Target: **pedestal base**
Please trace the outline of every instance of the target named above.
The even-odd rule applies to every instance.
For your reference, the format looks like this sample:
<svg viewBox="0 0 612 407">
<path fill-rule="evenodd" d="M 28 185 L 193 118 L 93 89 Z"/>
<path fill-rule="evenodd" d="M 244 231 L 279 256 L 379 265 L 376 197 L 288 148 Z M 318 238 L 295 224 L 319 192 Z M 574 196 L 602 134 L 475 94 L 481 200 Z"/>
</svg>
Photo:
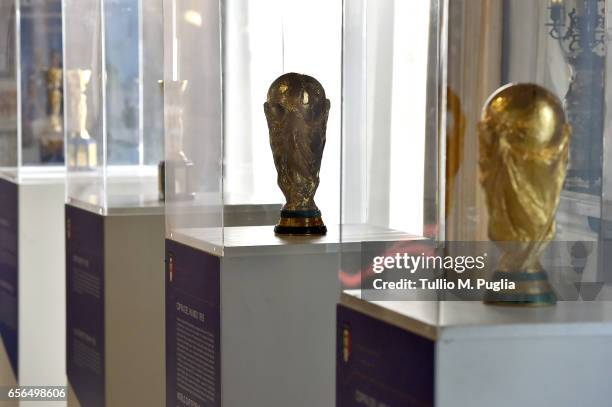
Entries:
<svg viewBox="0 0 612 407">
<path fill-rule="evenodd" d="M 3 371 L 0 375 L 14 377 L 15 383 L 0 383 L 0 385 L 18 384 L 22 386 L 34 385 L 65 386 L 65 249 L 62 237 L 64 229 L 63 203 L 64 199 L 64 176 L 47 175 L 39 179 L 34 177 L 21 180 L 0 178 L 0 332 L 3 344 L 2 350 L 9 362 L 9 372 Z M 52 405 L 65 405 L 65 403 L 55 403 Z"/>
<path fill-rule="evenodd" d="M 612 375 L 612 303 L 560 302 L 554 307 L 530 308 L 491 307 L 478 302 L 368 302 L 344 293 L 338 309 L 337 332 L 337 407 L 351 407 L 363 405 L 416 406 L 424 405 L 442 407 L 468 406 L 473 407 L 560 406 L 609 406 L 612 395 L 609 379 Z"/>
<path fill-rule="evenodd" d="M 226 228 L 225 256 L 216 256 L 205 251 L 171 240 L 166 240 L 166 307 L 167 407 L 188 404 L 223 407 L 238 406 L 264 407 L 289 406 L 295 407 L 330 406 L 334 405 L 334 325 L 333 309 L 338 297 L 338 261 L 337 244 L 314 244 L 304 238 L 281 240 L 274 237 L 272 227 Z M 250 238 L 262 246 L 249 246 Z M 242 245 L 229 247 L 234 241 Z"/>
<path fill-rule="evenodd" d="M 135 209 L 116 215 L 111 214 L 103 216 L 91 211 L 66 204 L 67 284 L 67 371 L 72 393 L 67 404 L 71 407 L 140 406 L 164 406 L 165 395 L 164 378 L 165 373 L 164 352 L 164 312 L 163 257 L 164 227 L 163 206 L 149 207 L 142 214 Z"/>
</svg>

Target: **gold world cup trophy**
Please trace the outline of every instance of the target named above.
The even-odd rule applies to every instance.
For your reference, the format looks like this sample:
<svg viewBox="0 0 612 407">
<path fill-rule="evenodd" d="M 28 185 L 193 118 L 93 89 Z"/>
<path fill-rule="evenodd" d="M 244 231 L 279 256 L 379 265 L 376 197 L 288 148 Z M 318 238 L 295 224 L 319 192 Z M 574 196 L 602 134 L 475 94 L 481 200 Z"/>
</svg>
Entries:
<svg viewBox="0 0 612 407">
<path fill-rule="evenodd" d="M 47 98 L 48 120 L 47 128 L 41 135 L 39 142 L 41 162 L 62 162 L 64 146 L 63 141 L 63 119 L 61 114 L 62 108 L 62 96 L 63 70 L 61 66 L 61 57 L 58 53 L 54 53 L 51 58 L 51 66 L 44 72 L 47 88 Z"/>
<path fill-rule="evenodd" d="M 269 129 L 270 143 L 278 176 L 277 182 L 286 199 L 286 203 L 281 210 L 281 218 L 274 230 L 278 235 L 324 235 L 327 231 L 318 208 L 314 201 L 314 197 L 319 184 L 319 175 L 323 152 L 325 146 L 327 121 L 331 103 L 326 97 L 324 88 L 317 80 L 310 76 L 294 73 L 287 73 L 275 80 L 270 87 L 264 107 Z"/>
<path fill-rule="evenodd" d="M 489 238 L 501 249 L 500 260 L 490 281 L 507 283 L 502 285 L 510 288 L 499 291 L 487 290 L 484 299 L 486 303 L 517 305 L 538 305 L 555 304 L 556 296 L 539 259 L 547 244 L 555 236 L 555 216 L 566 173 L 571 126 L 567 123 L 560 99 L 547 90 L 535 84 L 511 84 L 497 90 L 485 104 L 479 126 L 480 148 L 480 180 L 485 192 L 489 218 L 488 230 Z"/>
</svg>

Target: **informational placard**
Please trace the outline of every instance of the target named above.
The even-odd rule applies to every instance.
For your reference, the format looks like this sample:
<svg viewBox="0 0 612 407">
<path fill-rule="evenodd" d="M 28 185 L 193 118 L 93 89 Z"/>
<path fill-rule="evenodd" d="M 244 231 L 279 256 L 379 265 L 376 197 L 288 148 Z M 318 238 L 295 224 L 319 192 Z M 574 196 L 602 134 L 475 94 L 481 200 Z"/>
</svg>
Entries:
<svg viewBox="0 0 612 407">
<path fill-rule="evenodd" d="M 18 260 L 18 184 L 0 178 L 0 333 L 16 378 L 18 375 Z"/>
<path fill-rule="evenodd" d="M 337 310 L 337 407 L 371 406 L 376 407 L 421 407 L 434 405 L 434 359 L 435 345 L 433 341 L 340 305 Z"/>
<path fill-rule="evenodd" d="M 167 398 L 166 407 L 182 406 L 221 407 L 220 300 L 220 258 L 175 242 L 166 240 L 166 368 Z"/>
<path fill-rule="evenodd" d="M 104 222 L 103 217 L 94 213 L 66 205 L 66 252 L 67 274 L 67 370 L 69 382 L 82 406 L 105 407 L 105 367 L 104 363 L 105 349 L 104 288 Z"/>
</svg>

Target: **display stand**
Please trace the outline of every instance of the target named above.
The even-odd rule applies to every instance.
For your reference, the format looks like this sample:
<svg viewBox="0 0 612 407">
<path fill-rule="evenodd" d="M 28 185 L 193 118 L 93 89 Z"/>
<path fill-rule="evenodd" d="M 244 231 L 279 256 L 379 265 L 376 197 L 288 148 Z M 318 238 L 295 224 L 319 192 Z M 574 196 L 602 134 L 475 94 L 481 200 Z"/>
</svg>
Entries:
<svg viewBox="0 0 612 407">
<path fill-rule="evenodd" d="M 163 97 L 158 81 L 163 80 L 162 1 L 135 2 L 131 1 L 64 0 L 63 5 L 66 83 L 67 167 L 66 235 L 67 311 L 66 341 L 69 390 L 69 406 L 162 406 L 165 400 L 164 375 L 164 286 L 163 282 L 164 220 L 163 186 L 157 168 L 164 155 Z"/>
<path fill-rule="evenodd" d="M 338 309 L 337 332 L 337 407 L 359 405 L 358 400 L 369 400 L 373 405 L 406 406 L 420 405 L 451 406 L 583 405 L 607 407 L 612 394 L 608 379 L 612 373 L 612 351 L 609 346 L 612 335 L 612 304 L 605 302 L 561 302 L 555 307 L 533 308 L 491 307 L 478 302 L 368 302 L 351 293 L 343 293 Z"/>
<path fill-rule="evenodd" d="M 0 385 L 39 386 L 65 386 L 65 280 L 64 276 L 63 205 L 65 194 L 65 169 L 63 164 L 62 59 L 61 0 L 45 0 L 26 2 L 10 0 L 0 4 L 0 28 L 6 41 L 0 49 L 0 99 L 2 106 L 0 114 L 0 338 Z M 49 405 L 65 405 L 65 402 L 54 402 Z"/>
<path fill-rule="evenodd" d="M 66 204 L 67 284 L 68 295 L 67 324 L 68 378 L 76 399 L 69 400 L 69 406 L 160 405 L 164 397 L 163 375 L 164 369 L 163 348 L 164 313 L 163 260 L 163 244 L 164 228 L 163 205 L 154 200 L 148 205 L 114 205 L 104 216 L 84 205 Z"/>
<path fill-rule="evenodd" d="M 5 385 L 18 383 L 22 386 L 43 384 L 65 386 L 65 337 L 63 328 L 65 319 L 64 244 L 61 238 L 63 227 L 64 176 L 61 172 L 54 175 L 23 177 L 19 181 L 14 177 L 7 176 L 0 179 L 1 196 L 0 215 L 2 266 L 0 277 L 1 329 L 6 360 L 10 362 L 8 371 L 13 380 L 8 382 L 2 381 Z"/>
<path fill-rule="evenodd" d="M 339 229 L 331 226 L 326 237 L 279 237 L 274 235 L 272 226 L 254 227 L 225 227 L 224 247 L 211 243 L 211 239 L 218 231 L 211 228 L 193 229 L 178 229 L 166 241 L 166 311 L 167 407 L 181 402 L 220 406 L 248 405 L 255 406 L 329 406 L 334 404 L 334 326 L 333 309 L 338 297 L 339 283 L 336 271 L 339 266 Z M 387 233 L 371 226 L 345 225 L 343 231 L 345 250 L 358 248 L 360 241 L 367 237 L 389 237 Z"/>
<path fill-rule="evenodd" d="M 176 2 L 164 1 L 164 80 L 166 183 L 173 192 L 166 194 L 166 405 L 237 406 L 332 406 L 334 398 L 334 308 L 339 292 L 338 272 L 340 240 L 340 167 L 342 99 L 342 1 L 317 0 L 299 4 L 300 14 L 291 2 L 227 1 Z M 238 207 L 274 207 L 274 211 L 241 216 L 245 222 L 234 219 Z M 296 96 L 286 99 L 284 108 L 270 99 L 284 93 Z M 303 30 L 304 21 L 317 21 L 317 30 Z M 327 236 L 302 236 L 322 232 L 327 228 Z M 354 235 L 368 234 L 368 230 L 358 229 Z M 282 237 L 274 233 L 292 233 Z"/>
</svg>

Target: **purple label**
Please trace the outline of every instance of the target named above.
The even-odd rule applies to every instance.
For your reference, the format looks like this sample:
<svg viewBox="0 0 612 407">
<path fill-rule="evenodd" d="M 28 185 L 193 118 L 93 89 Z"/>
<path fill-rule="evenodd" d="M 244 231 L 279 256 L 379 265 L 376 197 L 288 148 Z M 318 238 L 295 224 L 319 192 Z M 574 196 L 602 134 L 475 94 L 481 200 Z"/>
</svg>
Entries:
<svg viewBox="0 0 612 407">
<path fill-rule="evenodd" d="M 68 378 L 81 405 L 89 407 L 105 406 L 105 373 L 104 356 L 105 346 L 104 337 L 104 220 L 101 216 L 66 204 L 66 247 L 67 281 L 67 370 Z"/>
<path fill-rule="evenodd" d="M 0 333 L 16 378 L 18 375 L 18 249 L 18 188 L 17 184 L 0 178 Z"/>
<path fill-rule="evenodd" d="M 421 407 L 434 405 L 434 358 L 435 346 L 433 341 L 342 306 L 337 307 L 337 392 L 336 407 Z"/>
<path fill-rule="evenodd" d="M 221 407 L 220 320 L 220 258 L 172 241 L 166 240 L 166 370 L 167 407 Z"/>
</svg>

